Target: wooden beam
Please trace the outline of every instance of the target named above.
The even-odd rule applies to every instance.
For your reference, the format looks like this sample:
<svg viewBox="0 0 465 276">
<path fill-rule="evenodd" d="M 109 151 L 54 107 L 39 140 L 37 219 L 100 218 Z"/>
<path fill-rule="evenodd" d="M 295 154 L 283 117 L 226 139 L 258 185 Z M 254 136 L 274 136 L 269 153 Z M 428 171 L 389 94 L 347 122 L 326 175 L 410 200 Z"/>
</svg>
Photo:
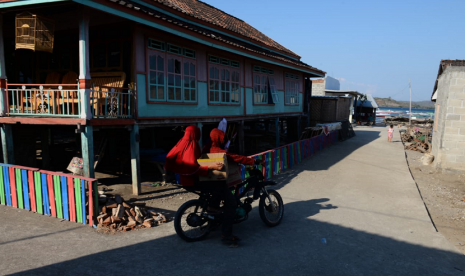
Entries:
<svg viewBox="0 0 465 276">
<path fill-rule="evenodd" d="M 280 130 L 279 117 L 275 119 L 275 129 L 276 135 L 275 133 L 276 137 L 276 148 L 280 147 Z"/>
<path fill-rule="evenodd" d="M 6 78 L 7 80 L 6 71 L 5 59 L 4 50 L 4 46 L 3 25 L 3 15 L 4 14 L 0 13 L 0 116 L 5 116 L 5 115 L 7 111 L 6 100 Z"/>
<path fill-rule="evenodd" d="M 130 134 L 131 161 L 131 168 L 132 180 L 133 194 L 138 196 L 141 192 L 140 169 L 140 165 L 139 142 L 140 139 L 139 134 L 139 127 L 137 124 L 133 126 L 132 127 Z"/>
<path fill-rule="evenodd" d="M 35 118 L 25 117 L 0 117 L 0 123 L 7 124 L 26 124 L 49 125 L 76 125 L 79 123 L 82 125 L 86 125 L 86 120 L 77 118 L 47 118 L 39 117 Z"/>
<path fill-rule="evenodd" d="M 1 136 L 3 155 L 3 163 L 8 164 L 15 164 L 14 154 L 13 139 L 12 126 L 7 124 L 3 124 L 0 131 L 1 132 Z"/>
<path fill-rule="evenodd" d="M 42 128 L 41 131 L 41 144 L 42 168 L 45 169 L 49 169 L 50 165 L 50 152 L 49 147 L 50 143 L 50 128 Z"/>
<path fill-rule="evenodd" d="M 203 138 L 202 140 L 203 136 L 203 130 L 202 132 L 203 127 L 203 124 L 201 123 L 197 123 L 197 127 L 199 128 L 201 133 L 200 137 L 201 137 L 199 141 L 200 148 L 202 149 L 203 145 L 203 140 L 202 142 Z"/>
<path fill-rule="evenodd" d="M 237 139 L 238 145 L 239 154 L 244 155 L 245 153 L 244 136 L 244 121 L 240 121 L 238 124 L 238 135 Z"/>
<path fill-rule="evenodd" d="M 79 23 L 79 79 L 80 85 L 79 90 L 81 102 L 81 118 L 86 119 L 91 119 L 92 115 L 90 107 L 90 81 L 91 77 L 90 70 L 90 62 L 89 55 L 90 51 L 89 42 L 89 10 L 85 7 L 81 7 L 79 11 L 80 14 Z"/>
<path fill-rule="evenodd" d="M 91 126 L 85 126 L 83 132 L 81 132 L 81 138 L 82 156 L 84 169 L 84 177 L 93 178 L 94 178 L 95 173 L 94 172 L 94 160 L 93 137 L 93 127 Z"/>
</svg>

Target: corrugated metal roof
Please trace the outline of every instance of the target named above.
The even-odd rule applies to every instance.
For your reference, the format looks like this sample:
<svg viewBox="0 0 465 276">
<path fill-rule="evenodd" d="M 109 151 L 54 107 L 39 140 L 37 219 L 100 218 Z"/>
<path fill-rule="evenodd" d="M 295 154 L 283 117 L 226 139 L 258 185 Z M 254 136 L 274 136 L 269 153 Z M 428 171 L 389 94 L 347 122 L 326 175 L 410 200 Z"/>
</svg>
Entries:
<svg viewBox="0 0 465 276">
<path fill-rule="evenodd" d="M 363 103 L 362 107 L 377 108 L 378 108 L 378 106 L 376 102 L 372 96 L 371 94 L 367 94 L 367 100 Z M 360 106 L 361 102 L 358 100 L 356 105 L 359 106 Z"/>
</svg>

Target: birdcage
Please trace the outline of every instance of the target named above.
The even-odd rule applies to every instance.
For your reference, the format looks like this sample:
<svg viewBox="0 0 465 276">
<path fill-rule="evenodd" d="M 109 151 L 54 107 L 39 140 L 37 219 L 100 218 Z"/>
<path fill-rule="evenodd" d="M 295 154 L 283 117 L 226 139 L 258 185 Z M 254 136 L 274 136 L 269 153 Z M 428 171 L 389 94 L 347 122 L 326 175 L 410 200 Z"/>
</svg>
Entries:
<svg viewBox="0 0 465 276">
<path fill-rule="evenodd" d="M 53 53 L 54 35 L 54 21 L 28 12 L 25 12 L 20 14 L 16 15 L 16 49 L 29 49 L 35 51 L 43 51 Z"/>
</svg>

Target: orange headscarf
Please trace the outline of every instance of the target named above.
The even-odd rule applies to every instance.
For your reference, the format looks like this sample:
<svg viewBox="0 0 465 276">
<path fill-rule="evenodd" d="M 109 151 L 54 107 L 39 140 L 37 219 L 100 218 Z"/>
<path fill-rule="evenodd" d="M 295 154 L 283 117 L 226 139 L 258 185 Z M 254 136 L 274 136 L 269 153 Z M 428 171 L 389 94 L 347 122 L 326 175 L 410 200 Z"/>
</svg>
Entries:
<svg viewBox="0 0 465 276">
<path fill-rule="evenodd" d="M 195 126 L 190 126 L 186 128 L 185 133 L 183 137 L 171 150 L 167 155 L 166 159 L 165 168 L 167 171 L 171 171 L 177 173 L 181 175 L 190 175 L 195 174 L 198 170 L 200 166 L 196 160 L 201 156 L 201 150 L 198 142 L 200 139 L 201 133 L 199 128 Z"/>
</svg>

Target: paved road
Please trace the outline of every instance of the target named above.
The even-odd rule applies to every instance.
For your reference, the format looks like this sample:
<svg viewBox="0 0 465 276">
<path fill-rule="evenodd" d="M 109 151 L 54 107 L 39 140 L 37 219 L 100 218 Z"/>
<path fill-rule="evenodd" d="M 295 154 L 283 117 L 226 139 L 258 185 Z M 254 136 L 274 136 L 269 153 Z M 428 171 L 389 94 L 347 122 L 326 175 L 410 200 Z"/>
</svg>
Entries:
<svg viewBox="0 0 465 276">
<path fill-rule="evenodd" d="M 380 127 L 368 128 L 359 127 L 355 130 L 358 136 L 324 150 L 278 178 L 280 185 L 279 190 L 285 202 L 285 218 L 280 226 L 268 229 L 260 220 L 257 210 L 253 210 L 248 221 L 238 225 L 234 230 L 243 240 L 241 247 L 232 249 L 219 244 L 219 232 L 212 233 L 207 240 L 195 243 L 185 243 L 175 235 L 172 223 L 155 228 L 114 235 L 99 234 L 88 227 L 0 205 L 0 274 L 35 275 L 156 275 L 233 275 L 337 275 L 465 275 L 465 257 L 453 248 L 440 233 L 435 231 L 407 167 L 402 146 L 400 142 L 387 143 L 386 130 Z M 321 242 L 321 238 L 326 238 L 326 245 Z"/>
</svg>

